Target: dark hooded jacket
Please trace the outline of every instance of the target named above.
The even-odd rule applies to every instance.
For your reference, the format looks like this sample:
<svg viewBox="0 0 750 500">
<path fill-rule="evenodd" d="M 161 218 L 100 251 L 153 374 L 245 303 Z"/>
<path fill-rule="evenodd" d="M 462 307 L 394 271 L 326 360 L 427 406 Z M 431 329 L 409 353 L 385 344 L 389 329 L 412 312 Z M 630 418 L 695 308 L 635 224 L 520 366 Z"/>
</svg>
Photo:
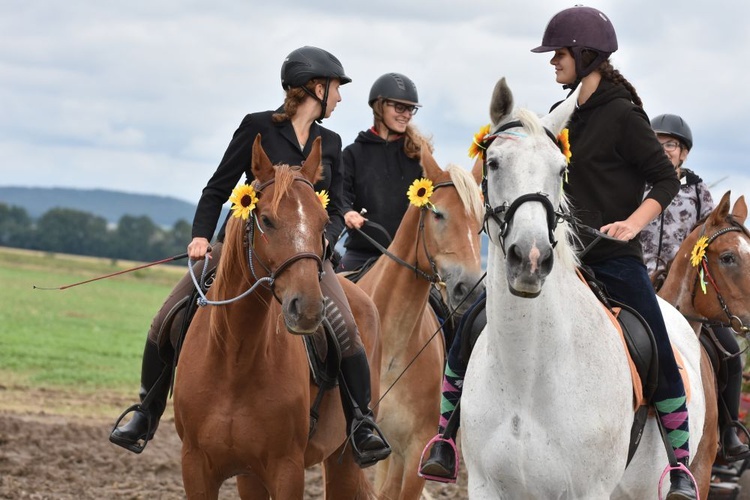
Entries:
<svg viewBox="0 0 750 500">
<path fill-rule="evenodd" d="M 360 212 L 363 207 L 367 211 L 364 217 L 371 221 L 381 225 L 388 231 L 390 238 L 394 236 L 409 205 L 407 192 L 413 181 L 423 175 L 419 160 L 407 157 L 404 151 L 405 136 L 390 142 L 383 139 L 371 129 L 359 133 L 355 141 L 343 150 L 344 177 L 344 213 L 352 210 Z M 352 231 L 344 245 L 348 249 L 354 249 L 379 255 L 379 251 L 357 232 Z M 362 229 L 382 245 L 388 247 L 389 241 L 381 232 L 368 228 L 366 224 Z"/>
<path fill-rule="evenodd" d="M 606 224 L 627 219 L 640 205 L 644 199 L 646 183 L 652 186 L 646 197 L 656 200 L 664 210 L 679 191 L 680 183 L 672 165 L 666 156 L 651 127 L 646 113 L 631 101 L 631 95 L 625 87 L 602 79 L 598 88 L 585 103 L 576 109 L 568 125 L 571 155 L 568 177 L 564 189 L 572 205 L 573 214 L 579 222 L 597 229 Z M 630 255 L 643 259 L 640 243 L 637 237 L 624 244 L 602 240 L 594 246 L 584 258 L 584 263 L 593 263 L 607 258 Z M 579 234 L 584 246 L 592 240 L 589 236 Z"/>
</svg>

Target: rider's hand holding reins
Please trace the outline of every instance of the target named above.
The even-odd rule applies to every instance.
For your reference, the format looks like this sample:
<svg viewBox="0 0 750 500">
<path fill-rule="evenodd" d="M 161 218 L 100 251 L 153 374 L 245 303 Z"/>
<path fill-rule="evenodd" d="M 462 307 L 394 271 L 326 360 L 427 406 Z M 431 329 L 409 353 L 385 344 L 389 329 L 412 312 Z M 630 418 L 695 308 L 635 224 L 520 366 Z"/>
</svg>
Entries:
<svg viewBox="0 0 750 500">
<path fill-rule="evenodd" d="M 358 229 L 362 227 L 367 220 L 367 219 L 362 216 L 363 215 L 353 210 L 348 212 L 344 216 L 345 223 L 348 228 L 356 228 Z"/>
<path fill-rule="evenodd" d="M 187 248 L 189 260 L 201 260 L 211 251 L 211 247 L 208 240 L 202 237 L 194 237 L 190 243 Z"/>
</svg>

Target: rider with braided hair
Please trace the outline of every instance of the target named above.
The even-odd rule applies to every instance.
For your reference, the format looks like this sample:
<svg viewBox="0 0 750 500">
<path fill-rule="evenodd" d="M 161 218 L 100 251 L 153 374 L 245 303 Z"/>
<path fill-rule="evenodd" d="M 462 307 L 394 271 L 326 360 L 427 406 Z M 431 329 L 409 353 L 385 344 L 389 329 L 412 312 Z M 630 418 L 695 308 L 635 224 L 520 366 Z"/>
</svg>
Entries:
<svg viewBox="0 0 750 500">
<path fill-rule="evenodd" d="M 321 284 L 326 303 L 326 314 L 338 316 L 331 323 L 341 346 L 341 359 L 339 383 L 348 434 L 352 434 L 355 459 L 360 466 L 366 467 L 387 457 L 391 450 L 387 443 L 381 438 L 369 411 L 370 395 L 370 372 L 367 357 L 346 297 L 330 262 L 333 248 L 344 226 L 342 191 L 341 140 L 339 135 L 319 125 L 322 120 L 330 116 L 341 99 L 339 87 L 351 81 L 337 58 L 323 49 L 307 46 L 291 51 L 281 66 L 281 84 L 287 95 L 280 109 L 248 114 L 241 122 L 215 172 L 203 190 L 193 222 L 192 240 L 188 246 L 188 255 L 193 260 L 210 259 L 210 269 L 215 269 L 221 254 L 223 227 L 214 245 L 208 245 L 219 221 L 222 207 L 244 173 L 248 185 L 254 180 L 251 168 L 253 141 L 260 134 L 262 147 L 273 164 L 301 165 L 309 154 L 315 138 L 322 138 L 322 178 L 315 186 L 315 190 L 328 190 L 329 200 L 327 208 L 330 222 L 326 230 L 328 249 Z M 174 315 L 191 295 L 193 284 L 189 273 L 179 282 L 155 317 L 148 334 L 143 356 L 140 394 L 141 404 L 137 406 L 130 421 L 113 429 L 109 441 L 139 454 L 148 440 L 152 439 L 160 418 L 165 409 L 172 374 L 174 353 L 169 337 L 172 324 L 178 322 L 186 325 L 192 319 L 184 310 Z"/>
</svg>

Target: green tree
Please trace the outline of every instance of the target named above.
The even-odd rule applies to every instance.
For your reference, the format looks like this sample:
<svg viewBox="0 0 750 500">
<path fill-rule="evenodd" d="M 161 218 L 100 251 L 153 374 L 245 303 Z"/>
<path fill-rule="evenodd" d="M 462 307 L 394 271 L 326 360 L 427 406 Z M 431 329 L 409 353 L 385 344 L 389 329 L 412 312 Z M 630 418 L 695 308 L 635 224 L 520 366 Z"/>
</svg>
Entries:
<svg viewBox="0 0 750 500">
<path fill-rule="evenodd" d="M 99 256 L 106 255 L 109 249 L 107 223 L 106 219 L 84 212 L 72 209 L 54 208 L 42 215 L 37 223 L 36 236 L 36 247 L 42 250 L 82 255 Z"/>
<path fill-rule="evenodd" d="M 16 206 L 10 206 L 6 204 L 0 203 L 0 245 L 21 248 L 26 248 L 31 242 L 33 227 L 33 222 L 28 213 L 24 208 Z"/>
</svg>

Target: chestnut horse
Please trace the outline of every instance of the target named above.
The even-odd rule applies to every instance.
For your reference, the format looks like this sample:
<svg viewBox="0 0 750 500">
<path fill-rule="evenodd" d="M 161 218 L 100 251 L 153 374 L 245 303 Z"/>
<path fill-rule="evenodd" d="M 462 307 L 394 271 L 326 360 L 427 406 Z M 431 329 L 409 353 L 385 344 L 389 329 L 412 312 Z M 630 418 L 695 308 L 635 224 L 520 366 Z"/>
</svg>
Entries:
<svg viewBox="0 0 750 500">
<path fill-rule="evenodd" d="M 247 222 L 235 217 L 229 221 L 216 279 L 207 296 L 209 302 L 230 302 L 220 306 L 199 308 L 192 322 L 181 352 L 174 393 L 175 424 L 182 441 L 182 475 L 188 499 L 217 499 L 220 486 L 228 477 L 237 476 L 237 486 L 241 499 L 303 499 L 305 468 L 324 461 L 327 499 L 347 499 L 372 498 L 372 487 L 354 461 L 350 447 L 344 449 L 346 425 L 338 391 L 330 391 L 322 400 L 316 432 L 309 438 L 310 407 L 318 391 L 312 383 L 302 335 L 315 333 L 324 318 L 324 301 L 319 282 L 322 267 L 323 235 L 328 216 L 312 186 L 319 174 L 321 147 L 318 138 L 303 167 L 273 166 L 263 150 L 258 135 L 252 149 L 252 170 L 258 201 Z M 378 396 L 380 355 L 379 318 L 372 302 L 359 288 L 341 278 L 370 360 L 373 395 Z M 248 294 L 249 289 L 268 282 Z"/>
<path fill-rule="evenodd" d="M 567 220 L 567 203 L 561 187 L 568 164 L 556 140 L 575 109 L 579 89 L 542 119 L 528 110 L 514 110 L 512 95 L 504 79 L 498 81 L 490 107 L 494 140 L 486 149 L 486 182 L 487 230 L 490 241 L 487 268 L 487 324 L 474 347 L 468 367 L 461 404 L 462 451 L 468 470 L 468 490 L 472 499 L 565 498 L 659 498 L 660 477 L 669 461 L 654 417 L 649 417 L 633 460 L 627 465 L 634 416 L 633 387 L 624 344 L 601 303 L 577 275 L 577 261 Z M 691 470 L 709 470 L 715 454 L 703 452 L 715 444 L 715 434 L 704 437 L 712 443 L 702 443 L 706 404 L 701 374 L 701 347 L 685 318 L 664 300 L 659 300 L 671 341 L 681 355 L 681 366 L 689 376 L 689 393 Z M 708 489 L 708 477 L 697 477 L 703 498 Z M 668 480 L 662 484 L 662 496 L 669 487 Z"/>
<path fill-rule="evenodd" d="M 440 401 L 445 351 L 437 320 L 428 302 L 431 285 L 442 288 L 449 307 L 461 315 L 483 290 L 480 250 L 481 203 L 478 181 L 481 177 L 481 169 L 474 177 L 461 167 L 453 166 L 446 171 L 440 168 L 427 148 L 423 146 L 421 160 L 424 176 L 432 182 L 434 190 L 429 199 L 431 206 L 409 206 L 388 249 L 390 255 L 382 255 L 368 272 L 357 283 L 373 300 L 381 316 L 383 351 L 380 386 L 385 393 L 379 406 L 379 425 L 391 444 L 392 454 L 378 465 L 375 487 L 379 497 L 391 500 L 420 498 L 425 480 L 417 476 L 421 451 L 435 434 L 440 414 Z"/>
<path fill-rule="evenodd" d="M 750 234 L 744 224 L 748 213 L 744 196 L 739 196 L 730 213 L 730 192 L 726 192 L 709 216 L 690 233 L 680 246 L 658 295 L 672 304 L 686 317 L 698 335 L 703 323 L 732 327 L 738 334 L 746 335 L 748 331 L 746 324 L 750 324 L 750 304 L 747 299 L 750 294 L 750 284 L 747 267 L 750 263 Z M 700 237 L 705 237 L 705 252 L 702 258 L 693 252 Z M 717 413 L 716 399 L 707 398 L 707 410 Z M 701 288 L 699 273 L 702 269 L 706 285 Z M 717 433 L 717 427 L 714 421 L 712 426 L 703 431 Z M 714 372 L 709 365 L 708 373 L 713 379 Z"/>
</svg>

